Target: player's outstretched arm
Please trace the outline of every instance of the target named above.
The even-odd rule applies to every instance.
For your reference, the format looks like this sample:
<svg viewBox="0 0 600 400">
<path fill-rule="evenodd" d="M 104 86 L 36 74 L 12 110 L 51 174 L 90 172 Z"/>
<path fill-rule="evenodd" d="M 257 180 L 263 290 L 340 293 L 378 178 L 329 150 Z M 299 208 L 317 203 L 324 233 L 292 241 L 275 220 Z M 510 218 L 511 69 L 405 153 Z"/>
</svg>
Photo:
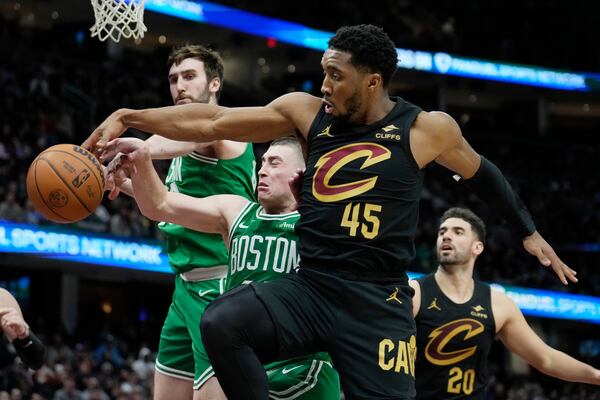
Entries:
<svg viewBox="0 0 600 400">
<path fill-rule="evenodd" d="M 160 159 L 161 160 L 170 159 L 192 153 L 199 145 L 198 143 L 190 142 L 185 142 L 173 140 L 157 135 L 153 135 L 144 141 L 148 145 L 151 158 L 156 160 Z M 214 142 L 206 142 L 202 144 L 208 147 Z"/>
<path fill-rule="evenodd" d="M 110 145 L 122 154 L 120 163 L 113 163 L 108 174 L 119 174 L 124 171 L 130 175 L 134 197 L 143 215 L 153 220 L 175 223 L 201 232 L 226 234 L 231 221 L 248 202 L 244 197 L 233 195 L 221 195 L 202 198 L 197 198 L 174 192 L 169 192 L 161 181 L 153 166 L 148 147 L 142 140 L 130 138 L 115 139 Z"/>
<path fill-rule="evenodd" d="M 171 140 L 158 135 L 153 135 L 144 141 L 148 146 L 151 158 L 160 160 L 169 159 L 189 154 L 198 148 L 201 144 L 190 142 L 183 142 Z M 119 174 L 113 173 L 110 179 L 107 179 L 107 186 L 106 188 L 109 192 L 109 199 L 114 200 L 121 192 L 133 198 L 133 190 L 132 185 L 128 177 L 124 176 L 122 169 Z M 111 161 L 112 164 L 119 163 L 121 160 L 117 154 Z M 214 142 L 202 143 L 208 148 Z M 118 170 L 109 164 L 109 168 L 115 172 Z"/>
<path fill-rule="evenodd" d="M 82 145 L 96 154 L 103 153 L 105 144 L 121 135 L 129 128 L 135 128 L 146 132 L 160 135 L 175 140 L 191 142 L 205 142 L 224 139 L 243 141 L 263 142 L 289 135 L 299 129 L 305 136 L 311 122 L 322 103 L 319 98 L 303 93 L 289 93 L 262 107 L 250 107 L 230 108 L 209 104 L 195 103 L 158 108 L 140 110 L 122 109 L 116 111 L 97 127 Z"/>
<path fill-rule="evenodd" d="M 416 121 L 416 134 L 411 136 L 411 149 L 418 164 L 423 167 L 430 162 L 434 161 L 457 173 L 461 178 L 465 180 L 465 184 L 484 202 L 497 211 L 522 238 L 525 249 L 531 254 L 537 257 L 544 266 L 552 268 L 564 285 L 568 284 L 568 279 L 577 283 L 576 272 L 561 261 L 552 248 L 541 236 L 537 231 L 531 215 L 517 194 L 512 188 L 502 173 L 494 164 L 478 154 L 464 138 L 458 124 L 448 115 L 440 112 L 420 113 Z"/>
<path fill-rule="evenodd" d="M 498 335 L 509 351 L 515 353 L 544 374 L 568 381 L 600 385 L 600 370 L 599 370 L 547 345 L 530 327 L 519 309 L 513 301 L 504 294 L 493 291 L 493 307 L 496 320 L 500 320 Z"/>
</svg>

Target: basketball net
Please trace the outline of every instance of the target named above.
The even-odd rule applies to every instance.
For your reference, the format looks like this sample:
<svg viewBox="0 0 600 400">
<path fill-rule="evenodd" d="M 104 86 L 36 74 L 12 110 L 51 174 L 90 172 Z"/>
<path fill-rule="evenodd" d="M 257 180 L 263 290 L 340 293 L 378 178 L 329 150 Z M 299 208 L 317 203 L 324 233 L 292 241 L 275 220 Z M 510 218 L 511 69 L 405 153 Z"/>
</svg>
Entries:
<svg viewBox="0 0 600 400">
<path fill-rule="evenodd" d="M 138 39 L 143 38 L 144 33 L 147 29 L 143 22 L 144 0 L 91 0 L 95 18 L 95 23 L 90 29 L 92 37 L 97 36 L 101 42 L 110 37 L 115 42 L 119 42 L 121 37 Z"/>
</svg>

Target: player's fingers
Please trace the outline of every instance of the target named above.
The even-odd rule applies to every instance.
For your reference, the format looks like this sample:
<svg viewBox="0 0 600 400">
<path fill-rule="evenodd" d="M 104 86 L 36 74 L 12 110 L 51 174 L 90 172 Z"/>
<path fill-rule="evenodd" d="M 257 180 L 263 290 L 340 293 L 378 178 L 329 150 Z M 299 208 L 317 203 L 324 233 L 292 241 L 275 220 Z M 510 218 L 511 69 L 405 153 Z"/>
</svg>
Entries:
<svg viewBox="0 0 600 400">
<path fill-rule="evenodd" d="M 108 197 L 109 197 L 110 200 L 113 200 L 119 196 L 120 191 L 119 187 L 115 186 L 111 189 L 111 190 Z"/>
<path fill-rule="evenodd" d="M 567 266 L 556 254 L 555 254 L 550 255 L 550 256 L 552 263 L 553 266 L 557 266 L 555 270 L 558 269 L 561 271 L 562 275 L 572 282 L 578 282 L 578 280 L 576 276 L 576 271 Z M 562 282 L 566 284 L 569 282 Z"/>
<path fill-rule="evenodd" d="M 8 314 L 15 310 L 14 308 L 10 307 L 0 307 L 0 317 L 3 317 Z"/>
<path fill-rule="evenodd" d="M 95 142 L 97 142 L 99 136 L 97 132 L 99 130 L 97 129 L 92 132 L 92 133 L 80 146 L 92 152 Z"/>
<path fill-rule="evenodd" d="M 546 266 L 550 266 L 554 271 L 564 285 L 568 285 L 568 282 L 565 276 L 565 273 L 562 266 L 565 264 L 561 262 L 555 254 L 547 256 L 542 252 L 542 258 L 539 258 L 541 263 Z M 550 260 L 549 256 L 553 256 L 553 261 Z M 543 262 L 547 260 L 547 263 Z"/>
<path fill-rule="evenodd" d="M 101 152 L 100 156 L 100 160 L 103 161 L 111 159 L 117 155 L 117 153 L 121 152 L 125 153 L 127 150 L 127 142 L 119 138 L 118 138 L 105 143 L 98 143 Z"/>
</svg>

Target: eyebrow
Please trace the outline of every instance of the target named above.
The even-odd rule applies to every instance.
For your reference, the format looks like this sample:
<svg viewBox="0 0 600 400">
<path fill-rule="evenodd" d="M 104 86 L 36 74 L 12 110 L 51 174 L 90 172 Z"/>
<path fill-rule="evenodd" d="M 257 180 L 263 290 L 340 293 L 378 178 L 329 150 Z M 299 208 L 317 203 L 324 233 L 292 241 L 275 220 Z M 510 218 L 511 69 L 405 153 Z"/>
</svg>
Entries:
<svg viewBox="0 0 600 400">
<path fill-rule="evenodd" d="M 266 156 L 261 157 L 261 161 L 264 163 L 265 161 L 282 160 L 283 160 L 283 158 L 279 156 L 271 155 L 272 156 L 264 157 Z"/>
<path fill-rule="evenodd" d="M 175 76 L 184 74 L 192 72 L 196 73 L 198 72 L 194 69 L 186 69 L 188 70 L 181 71 L 177 73 L 171 74 L 168 75 L 168 79 L 170 79 Z"/>
<path fill-rule="evenodd" d="M 451 230 L 455 230 L 453 231 L 460 230 L 465 231 L 467 230 L 463 227 L 459 226 L 449 226 L 451 227 L 444 226 L 439 228 L 438 232 L 441 232 L 443 229 L 444 231 Z"/>
<path fill-rule="evenodd" d="M 332 70 L 336 72 L 343 72 L 338 67 L 330 65 L 324 65 L 322 64 L 323 71 L 324 70 Z"/>
</svg>

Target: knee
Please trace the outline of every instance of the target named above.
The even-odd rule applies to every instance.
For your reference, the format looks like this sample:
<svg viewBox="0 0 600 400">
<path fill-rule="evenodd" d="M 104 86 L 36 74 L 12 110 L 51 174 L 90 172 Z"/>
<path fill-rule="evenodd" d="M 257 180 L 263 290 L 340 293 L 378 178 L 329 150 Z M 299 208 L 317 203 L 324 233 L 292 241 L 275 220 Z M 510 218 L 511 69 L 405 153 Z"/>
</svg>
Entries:
<svg viewBox="0 0 600 400">
<path fill-rule="evenodd" d="M 227 310 L 219 304 L 219 300 L 216 300 L 208 306 L 201 318 L 200 323 L 200 327 L 201 335 L 204 341 L 209 340 L 212 338 L 222 338 L 226 335 L 230 328 L 225 326 L 228 319 L 227 314 Z"/>
</svg>

